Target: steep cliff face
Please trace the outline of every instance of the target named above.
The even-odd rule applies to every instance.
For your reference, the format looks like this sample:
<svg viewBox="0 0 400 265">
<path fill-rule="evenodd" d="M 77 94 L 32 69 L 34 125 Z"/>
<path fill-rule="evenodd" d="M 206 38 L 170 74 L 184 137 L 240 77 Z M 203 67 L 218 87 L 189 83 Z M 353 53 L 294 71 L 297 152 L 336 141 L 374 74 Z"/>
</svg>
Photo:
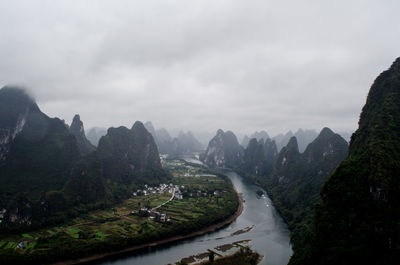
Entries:
<svg viewBox="0 0 400 265">
<path fill-rule="evenodd" d="M 71 135 L 64 122 L 56 118 L 52 119 L 42 113 L 32 98 L 28 96 L 22 88 L 6 87 L 0 90 L 0 121 L 3 141 L 2 150 L 2 162 L 0 168 L 0 200 L 2 204 L 0 208 L 6 209 L 4 224 L 8 226 L 19 224 L 29 225 L 33 222 L 42 218 L 41 213 L 45 210 L 44 205 L 39 202 L 42 195 L 51 190 L 61 189 L 69 176 L 69 171 L 72 166 L 80 157 L 75 137 Z"/>
<path fill-rule="evenodd" d="M 301 164 L 300 158 L 301 156 L 299 152 L 298 145 L 296 137 L 291 137 L 287 146 L 280 151 L 274 167 L 273 173 L 274 183 L 287 183 L 293 180 L 299 174 L 299 170 L 303 171 L 303 164 Z"/>
<path fill-rule="evenodd" d="M 322 203 L 315 209 L 314 228 L 311 242 L 296 250 L 290 264 L 397 264 L 400 259 L 400 238 L 399 234 L 400 214 L 399 206 L 400 200 L 400 108 L 400 58 L 392 64 L 390 69 L 382 73 L 375 81 L 370 90 L 367 100 L 360 117 L 359 128 L 352 136 L 347 159 L 338 167 L 326 183 L 321 191 Z"/>
<path fill-rule="evenodd" d="M 244 151 L 242 146 L 240 146 L 236 137 L 231 131 L 224 132 L 224 131 L 220 129 L 217 132 L 216 136 L 210 141 L 206 151 L 202 158 L 204 163 L 211 167 L 216 168 L 234 168 L 242 164 L 243 160 L 243 153 Z"/>
<path fill-rule="evenodd" d="M 131 129 L 125 127 L 109 128 L 107 134 L 101 138 L 97 150 L 86 157 L 74 166 L 69 180 L 64 188 L 67 198 L 75 202 L 86 203 L 91 203 L 103 200 L 110 201 L 119 201 L 129 196 L 132 191 L 145 184 L 156 184 L 169 181 L 169 175 L 162 169 L 158 152 L 157 147 L 152 136 L 145 128 L 141 122 L 136 122 Z"/>
<path fill-rule="evenodd" d="M 69 129 L 72 134 L 76 137 L 80 153 L 84 155 L 94 151 L 96 148 L 89 141 L 86 137 L 83 123 L 80 119 L 80 115 L 76 114 L 73 119 L 73 120 Z"/>
<path fill-rule="evenodd" d="M 157 147 L 152 136 L 145 128 L 141 122 L 136 122 L 131 129 L 125 127 L 113 128 L 108 129 L 107 135 L 101 138 L 99 144 L 97 151 L 97 154 L 104 167 L 104 175 L 106 178 L 115 179 L 125 182 L 131 182 L 136 176 L 142 178 L 145 174 L 149 179 L 155 177 L 154 174 L 161 169 L 161 165 Z"/>
<path fill-rule="evenodd" d="M 278 156 L 271 176 L 266 178 L 266 182 L 267 189 L 273 200 L 277 209 L 281 212 L 283 217 L 288 224 L 292 234 L 293 249 L 297 249 L 301 247 L 307 239 L 307 235 L 310 230 L 313 207 L 319 200 L 319 193 L 324 183 L 329 175 L 346 156 L 347 152 L 348 144 L 340 135 L 336 134 L 327 128 L 324 128 L 316 139 L 310 143 L 303 154 L 299 153 L 298 145 L 295 137 L 291 138 L 287 146 L 282 149 Z"/>
<path fill-rule="evenodd" d="M 38 109 L 37 105 L 31 97 L 22 89 L 17 87 L 5 86 L 0 91 L 0 165 L 3 164 L 7 157 L 12 142 L 15 138 L 22 130 L 26 122 L 27 117 L 30 112 Z"/>
<path fill-rule="evenodd" d="M 3 193 L 20 192 L 36 193 L 41 187 L 54 188 L 62 186 L 68 174 L 66 172 L 73 163 L 80 158 L 75 138 L 70 134 L 67 127 L 64 122 L 56 118 L 52 119 L 42 113 L 34 101 L 22 89 L 6 87 L 0 90 L 0 102 L 7 104 L 7 109 L 1 103 L 1 129 L 3 133 L 3 142 L 8 142 L 7 147 L 7 152 L 3 154 L 4 161 L 0 169 L 0 189 Z"/>
<path fill-rule="evenodd" d="M 264 145 L 264 141 L 262 138 L 259 142 L 256 138 L 252 138 L 249 142 L 246 149 L 244 151 L 243 164 L 244 162 L 244 170 L 249 171 L 250 174 L 253 174 L 257 176 L 265 174 L 264 173 L 264 163 L 266 159 L 265 156 Z"/>
<path fill-rule="evenodd" d="M 278 154 L 277 149 L 275 142 L 269 139 L 264 140 L 262 137 L 259 141 L 258 139 L 254 138 L 250 140 L 250 141 L 246 149 L 244 150 L 243 163 L 240 168 L 246 173 L 256 176 L 266 176 L 270 174 Z"/>
<path fill-rule="evenodd" d="M 348 144 L 343 137 L 335 133 L 329 128 L 324 128 L 316 139 L 312 143 L 308 145 L 305 151 L 302 156 L 304 161 L 309 165 L 309 171 L 316 172 L 320 176 L 326 176 L 332 173 L 332 172 L 337 166 L 347 155 L 348 148 Z"/>
</svg>

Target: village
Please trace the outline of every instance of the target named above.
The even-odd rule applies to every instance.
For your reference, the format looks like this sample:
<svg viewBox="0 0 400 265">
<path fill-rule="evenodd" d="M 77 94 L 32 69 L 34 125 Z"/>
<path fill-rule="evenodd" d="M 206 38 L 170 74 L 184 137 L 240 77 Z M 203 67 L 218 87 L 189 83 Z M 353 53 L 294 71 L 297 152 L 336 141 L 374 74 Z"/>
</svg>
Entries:
<svg viewBox="0 0 400 265">
<path fill-rule="evenodd" d="M 6 214 L 6 209 L 2 209 L 1 211 L 0 209 L 0 225 L 2 223 L 4 216 L 5 212 Z"/>
<path fill-rule="evenodd" d="M 137 212 L 133 211 L 130 213 L 133 215 L 137 215 L 141 217 L 145 217 L 158 222 L 165 223 L 171 223 L 174 221 L 165 213 L 161 213 L 158 209 L 165 205 L 173 200 L 183 200 L 184 198 L 195 197 L 220 196 L 220 192 L 227 192 L 225 191 L 215 190 L 211 191 L 196 189 L 195 190 L 186 188 L 185 185 L 175 185 L 170 183 L 168 184 L 162 184 L 153 187 L 148 185 L 143 186 L 146 187 L 140 191 L 140 189 L 132 193 L 133 197 L 148 196 L 158 194 L 171 194 L 170 199 L 156 206 L 151 208 L 145 205 Z M 187 177 L 186 174 L 183 176 Z M 139 206 L 141 206 L 139 201 Z"/>
</svg>

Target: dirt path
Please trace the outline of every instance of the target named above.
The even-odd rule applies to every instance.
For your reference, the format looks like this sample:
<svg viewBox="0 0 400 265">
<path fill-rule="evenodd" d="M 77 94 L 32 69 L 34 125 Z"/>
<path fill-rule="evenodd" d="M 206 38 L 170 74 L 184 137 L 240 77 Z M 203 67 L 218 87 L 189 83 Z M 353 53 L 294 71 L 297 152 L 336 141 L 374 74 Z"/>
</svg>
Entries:
<svg viewBox="0 0 400 265">
<path fill-rule="evenodd" d="M 175 195 L 175 193 L 176 189 L 174 187 L 173 192 L 171 198 L 167 201 L 153 208 L 153 209 L 157 209 L 172 201 L 174 199 Z"/>
</svg>

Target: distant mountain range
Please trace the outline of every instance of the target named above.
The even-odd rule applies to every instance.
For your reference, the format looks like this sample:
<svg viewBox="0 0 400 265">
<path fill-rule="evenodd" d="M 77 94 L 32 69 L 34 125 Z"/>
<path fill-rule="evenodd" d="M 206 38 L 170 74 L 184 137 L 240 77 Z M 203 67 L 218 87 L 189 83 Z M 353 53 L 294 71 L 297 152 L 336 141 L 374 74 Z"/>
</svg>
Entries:
<svg viewBox="0 0 400 265">
<path fill-rule="evenodd" d="M 295 136 L 298 142 L 299 150 L 300 152 L 304 152 L 309 143 L 311 143 L 319 134 L 314 130 L 308 130 L 298 129 L 295 134 L 291 131 L 284 134 L 279 134 L 273 137 L 270 137 L 269 134 L 265 131 L 256 132 L 249 136 L 245 135 L 242 140 L 241 145 L 246 149 L 251 139 L 254 138 L 258 140 L 264 139 L 264 141 L 268 139 L 275 140 L 276 145 L 279 152 L 283 147 L 287 145 L 291 137 Z"/>
<path fill-rule="evenodd" d="M 178 155 L 191 154 L 195 152 L 199 152 L 203 150 L 203 146 L 195 137 L 190 131 L 186 132 L 180 132 L 177 137 L 172 138 L 166 129 L 163 128 L 156 130 L 151 122 L 146 122 L 145 125 L 146 129 L 152 134 L 155 140 L 159 150 L 160 154 Z"/>
<path fill-rule="evenodd" d="M 280 134 L 272 138 L 277 143 L 277 147 L 279 151 L 285 146 L 289 143 L 289 141 L 293 136 L 296 137 L 298 144 L 299 150 L 301 153 L 305 151 L 306 147 L 318 136 L 318 133 L 314 130 L 308 130 L 298 129 L 294 135 L 292 131 L 290 131 L 285 134 Z"/>
<path fill-rule="evenodd" d="M 300 152 L 297 137 L 291 136 L 286 145 L 278 152 L 276 141 L 268 138 L 264 139 L 265 133 L 254 135 L 245 149 L 238 143 L 235 135 L 231 131 L 225 132 L 218 130 L 217 134 L 210 142 L 206 151 L 201 157 L 204 163 L 213 168 L 229 168 L 234 170 L 265 188 L 273 200 L 276 208 L 280 212 L 292 231 L 296 232 L 291 236 L 295 247 L 303 245 L 304 240 L 307 240 L 308 229 L 311 225 L 314 205 L 320 201 L 319 192 L 330 174 L 342 160 L 346 157 L 348 145 L 344 138 L 325 127 L 307 146 L 303 153 Z M 304 141 L 309 140 L 313 134 L 299 130 L 297 134 L 301 136 Z M 283 143 L 291 133 L 276 138 Z"/>
<path fill-rule="evenodd" d="M 253 133 L 249 138 L 246 134 L 243 138 L 241 144 L 244 148 L 248 148 L 247 147 L 251 139 L 255 138 L 257 140 L 261 140 L 261 139 L 265 140 L 270 139 L 270 138 L 269 134 L 265 131 L 264 130 L 262 131 Z"/>
<path fill-rule="evenodd" d="M 107 133 L 107 128 L 101 127 L 93 127 L 89 129 L 86 135 L 87 139 L 91 142 L 92 145 L 97 146 L 101 137 L 106 135 Z"/>
</svg>

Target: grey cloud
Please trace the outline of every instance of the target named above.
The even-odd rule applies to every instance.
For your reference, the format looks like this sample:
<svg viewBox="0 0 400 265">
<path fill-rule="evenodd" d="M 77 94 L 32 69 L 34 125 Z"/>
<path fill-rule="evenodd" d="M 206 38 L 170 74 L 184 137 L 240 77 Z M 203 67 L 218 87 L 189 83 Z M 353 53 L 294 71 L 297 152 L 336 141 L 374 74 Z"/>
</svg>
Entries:
<svg viewBox="0 0 400 265">
<path fill-rule="evenodd" d="M 338 131 L 352 131 L 357 125 L 358 116 L 373 79 L 398 56 L 400 34 L 398 10 L 400 5 L 397 1 L 316 1 L 262 0 L 242 1 L 237 0 L 213 1 L 1 1 L 0 6 L 0 84 L 17 83 L 30 87 L 44 112 L 70 121 L 75 113 L 80 113 L 86 127 L 132 125 L 135 120 L 151 120 L 159 127 L 214 131 L 218 128 L 229 129 L 242 134 L 264 129 L 273 134 L 302 127 L 319 129 L 327 125 Z"/>
</svg>

